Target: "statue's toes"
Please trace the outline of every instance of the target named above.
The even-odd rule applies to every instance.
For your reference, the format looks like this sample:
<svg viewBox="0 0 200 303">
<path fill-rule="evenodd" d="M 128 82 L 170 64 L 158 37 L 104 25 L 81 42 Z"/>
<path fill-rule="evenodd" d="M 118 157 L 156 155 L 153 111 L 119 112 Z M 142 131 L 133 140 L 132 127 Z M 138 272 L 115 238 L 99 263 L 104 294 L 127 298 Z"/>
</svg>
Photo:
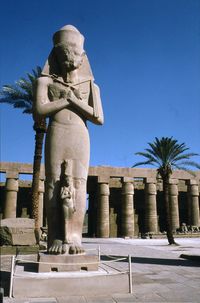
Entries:
<svg viewBox="0 0 200 303">
<path fill-rule="evenodd" d="M 85 250 L 82 246 L 81 249 L 81 254 L 85 253 Z"/>
<path fill-rule="evenodd" d="M 76 248 L 76 254 L 80 254 L 81 253 L 81 249 L 78 245 Z"/>
<path fill-rule="evenodd" d="M 69 252 L 69 246 L 67 244 L 63 244 L 62 247 L 62 254 L 65 254 Z"/>
<path fill-rule="evenodd" d="M 50 254 L 55 254 L 55 246 L 52 245 L 49 249 L 48 252 Z"/>
<path fill-rule="evenodd" d="M 57 254 L 62 254 L 63 246 L 61 245 L 57 247 Z"/>
<path fill-rule="evenodd" d="M 76 247 L 77 249 L 77 254 L 81 254 L 85 252 L 85 251 L 82 246 L 78 246 Z"/>
<path fill-rule="evenodd" d="M 76 245 L 72 245 L 71 247 L 70 245 L 69 254 L 79 254 L 84 253 L 84 250 L 82 246 Z"/>
<path fill-rule="evenodd" d="M 70 246 L 69 250 L 69 254 L 76 254 L 76 248 L 73 244 L 73 246 Z"/>
<path fill-rule="evenodd" d="M 62 252 L 63 247 L 62 242 L 61 240 L 54 240 L 53 244 L 51 246 L 48 250 L 48 253 L 51 254 L 61 254 Z"/>
</svg>

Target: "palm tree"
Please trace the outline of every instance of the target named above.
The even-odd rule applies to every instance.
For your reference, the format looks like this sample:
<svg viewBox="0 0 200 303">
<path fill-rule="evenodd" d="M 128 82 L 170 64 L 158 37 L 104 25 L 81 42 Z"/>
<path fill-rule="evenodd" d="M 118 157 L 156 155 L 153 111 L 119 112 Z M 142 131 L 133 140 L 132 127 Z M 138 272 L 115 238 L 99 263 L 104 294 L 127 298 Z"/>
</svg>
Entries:
<svg viewBox="0 0 200 303">
<path fill-rule="evenodd" d="M 33 114 L 33 90 L 36 79 L 41 76 L 41 69 L 38 65 L 35 70 L 33 68 L 32 73 L 27 73 L 27 78 L 21 78 L 12 85 L 4 85 L 2 90 L 0 92 L 1 97 L 0 99 L 0 103 L 5 103 L 9 104 L 15 108 L 23 109 L 23 113 L 28 114 Z M 35 220 L 35 231 L 37 242 L 39 241 L 39 215 L 38 211 L 39 199 L 39 180 L 42 155 L 42 151 L 44 135 L 46 131 L 46 121 L 44 117 L 39 119 L 32 115 L 34 122 L 33 128 L 35 132 L 35 147 L 33 165 L 32 191 L 31 197 L 32 203 L 32 216 Z"/>
<path fill-rule="evenodd" d="M 142 165 L 152 165 L 157 167 L 158 176 L 159 174 L 162 179 L 163 183 L 163 191 L 165 207 L 166 219 L 166 223 L 167 237 L 169 244 L 176 244 L 173 235 L 170 213 L 169 198 L 169 181 L 171 174 L 172 176 L 173 169 L 179 169 L 188 171 L 192 174 L 195 174 L 189 170 L 188 167 L 194 167 L 200 169 L 200 165 L 195 162 L 190 160 L 191 157 L 199 155 L 195 153 L 187 152 L 190 149 L 183 143 L 179 144 L 177 140 L 172 137 L 163 137 L 159 140 L 156 136 L 154 143 L 148 143 L 149 147 L 150 148 L 146 148 L 144 152 L 138 152 L 134 154 L 142 156 L 147 160 L 146 161 L 138 162 L 132 166 L 134 167 Z"/>
</svg>

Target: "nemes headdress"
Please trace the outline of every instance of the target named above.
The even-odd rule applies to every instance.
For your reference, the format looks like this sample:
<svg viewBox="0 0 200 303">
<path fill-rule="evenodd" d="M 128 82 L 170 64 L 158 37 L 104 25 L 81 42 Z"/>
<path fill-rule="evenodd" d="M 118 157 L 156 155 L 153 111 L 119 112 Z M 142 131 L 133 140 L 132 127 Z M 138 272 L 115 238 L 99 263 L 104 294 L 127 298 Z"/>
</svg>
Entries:
<svg viewBox="0 0 200 303">
<path fill-rule="evenodd" d="M 75 42 L 79 44 L 79 45 L 83 47 L 84 42 L 84 38 L 83 36 L 74 26 L 70 25 L 67 25 L 63 27 L 58 31 L 54 34 L 53 39 L 54 46 L 55 46 L 60 43 L 65 42 L 66 44 L 69 40 L 71 43 Z"/>
<path fill-rule="evenodd" d="M 66 25 L 63 27 L 53 35 L 53 41 L 54 47 L 59 44 L 62 43 L 66 43 L 66 45 L 68 41 L 71 43 L 75 42 L 73 43 L 79 44 L 83 49 L 84 39 L 83 35 L 79 32 L 77 28 L 71 25 Z M 60 76 L 59 66 L 58 66 L 55 54 L 54 48 L 53 48 L 46 62 L 42 72 L 42 75 L 46 76 L 47 75 L 55 75 Z M 81 79 L 86 79 L 94 80 L 94 79 L 88 59 L 86 54 L 84 54 L 83 61 L 82 65 L 78 68 L 80 80 Z"/>
</svg>

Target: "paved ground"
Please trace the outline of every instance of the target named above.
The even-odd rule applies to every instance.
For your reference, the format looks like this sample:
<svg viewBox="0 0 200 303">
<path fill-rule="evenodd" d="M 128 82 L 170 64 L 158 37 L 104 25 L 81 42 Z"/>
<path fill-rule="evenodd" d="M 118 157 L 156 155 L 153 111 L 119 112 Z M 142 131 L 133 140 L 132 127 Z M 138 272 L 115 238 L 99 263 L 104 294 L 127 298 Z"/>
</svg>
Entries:
<svg viewBox="0 0 200 303">
<path fill-rule="evenodd" d="M 102 302 L 106 303 L 139 302 L 168 302 L 173 303 L 177 302 L 200 303 L 200 238 L 181 238 L 177 239 L 179 246 L 169 246 L 166 239 L 105 239 L 85 239 L 83 239 L 85 248 L 91 248 L 100 246 L 102 259 L 109 255 L 122 257 L 130 254 L 132 258 L 133 284 L 133 294 L 118 294 L 102 295 L 97 297 L 91 296 L 81 296 L 49 298 L 40 299 L 36 298 L 28 299 L 30 298 L 17 299 L 4 297 L 3 303 L 69 303 L 98 303 Z M 2 256 L 2 265 L 3 277 L 5 282 L 4 286 L 8 285 L 9 279 L 10 256 L 6 257 Z M 190 256 L 199 256 L 196 261 L 189 260 L 184 258 L 180 258 L 181 253 Z M 116 265 L 125 270 L 128 264 L 123 261 Z M 5 289 L 6 295 L 9 289 Z"/>
</svg>

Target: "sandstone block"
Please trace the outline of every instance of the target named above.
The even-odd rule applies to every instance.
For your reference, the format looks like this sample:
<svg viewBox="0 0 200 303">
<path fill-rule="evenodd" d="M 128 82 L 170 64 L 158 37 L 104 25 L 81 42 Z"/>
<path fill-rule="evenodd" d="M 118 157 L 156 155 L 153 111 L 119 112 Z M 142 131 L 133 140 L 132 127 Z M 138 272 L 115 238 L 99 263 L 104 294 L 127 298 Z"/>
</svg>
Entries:
<svg viewBox="0 0 200 303">
<path fill-rule="evenodd" d="M 0 245 L 35 245 L 36 243 L 35 235 L 34 230 L 34 221 L 33 219 L 23 218 L 12 218 L 8 219 L 5 219 L 1 220 L 0 235 Z"/>
<path fill-rule="evenodd" d="M 48 272 L 55 271 L 59 272 L 72 271 L 79 271 L 83 270 L 88 271 L 94 271 L 98 270 L 99 261 L 97 255 L 89 255 L 85 254 L 79 255 L 51 255 L 43 253 L 39 253 L 39 263 L 38 272 Z"/>
</svg>

